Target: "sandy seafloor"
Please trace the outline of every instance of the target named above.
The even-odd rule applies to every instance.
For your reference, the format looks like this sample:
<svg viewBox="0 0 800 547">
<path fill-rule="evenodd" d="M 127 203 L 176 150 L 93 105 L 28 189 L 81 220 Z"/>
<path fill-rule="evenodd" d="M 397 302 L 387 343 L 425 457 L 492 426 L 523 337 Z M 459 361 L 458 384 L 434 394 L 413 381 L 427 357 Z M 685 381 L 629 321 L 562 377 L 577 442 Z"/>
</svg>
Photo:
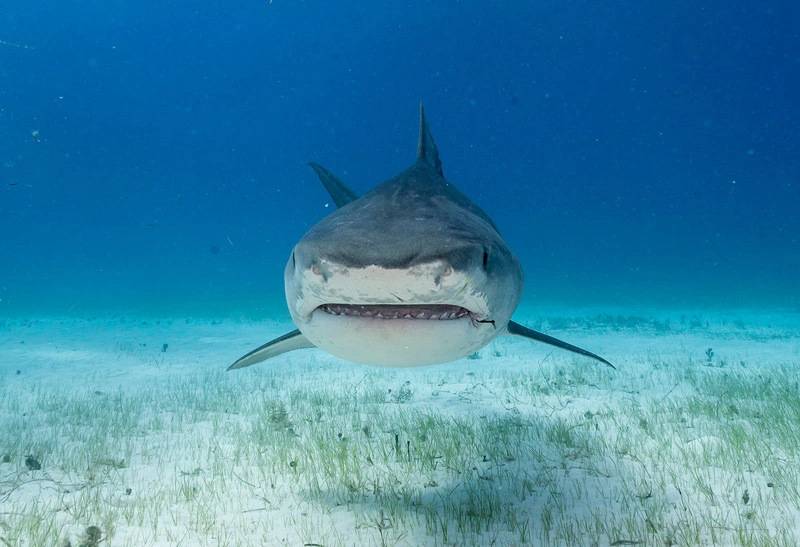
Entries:
<svg viewBox="0 0 800 547">
<path fill-rule="evenodd" d="M 547 346 L 516 338 L 503 337 L 470 359 L 428 368 L 388 369 L 350 364 L 318 350 L 301 350 L 240 371 L 224 371 L 241 354 L 294 327 L 287 321 L 250 321 L 242 317 L 113 315 L 5 317 L 0 325 L 0 543 L 13 546 L 422 545 L 800 545 L 800 313 L 796 310 L 688 310 L 549 307 L 518 311 L 515 320 L 601 354 L 618 366 L 616 370 Z"/>
</svg>

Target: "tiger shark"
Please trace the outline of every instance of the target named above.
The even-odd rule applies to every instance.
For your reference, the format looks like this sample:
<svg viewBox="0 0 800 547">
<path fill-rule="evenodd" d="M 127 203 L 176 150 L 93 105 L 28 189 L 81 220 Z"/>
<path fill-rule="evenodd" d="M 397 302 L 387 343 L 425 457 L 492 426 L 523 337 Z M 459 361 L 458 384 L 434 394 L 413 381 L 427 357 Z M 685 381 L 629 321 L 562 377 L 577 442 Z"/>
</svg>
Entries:
<svg viewBox="0 0 800 547">
<path fill-rule="evenodd" d="M 488 215 L 444 178 L 439 155 L 421 105 L 416 162 L 409 168 L 359 197 L 352 189 L 326 169 L 315 163 L 310 164 L 338 208 L 313 226 L 294 247 L 284 272 L 285 293 L 289 311 L 297 329 L 262 345 L 234 362 L 227 370 L 243 368 L 293 350 L 318 347 L 341 359 L 363 364 L 385 366 L 422 366 L 449 362 L 471 355 L 498 337 L 508 335 L 528 338 L 588 357 L 614 368 L 609 361 L 591 352 L 511 321 L 523 291 L 523 273 L 520 263 L 503 240 L 497 227 Z"/>
</svg>

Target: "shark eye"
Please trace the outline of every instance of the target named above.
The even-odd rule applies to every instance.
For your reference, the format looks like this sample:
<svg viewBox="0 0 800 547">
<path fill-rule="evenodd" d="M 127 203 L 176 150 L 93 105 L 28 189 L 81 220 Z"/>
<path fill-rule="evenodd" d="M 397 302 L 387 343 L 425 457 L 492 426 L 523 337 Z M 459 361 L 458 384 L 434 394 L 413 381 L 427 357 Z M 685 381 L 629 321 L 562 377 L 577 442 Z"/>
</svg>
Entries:
<svg viewBox="0 0 800 547">
<path fill-rule="evenodd" d="M 488 261 L 489 256 L 487 251 L 484 251 L 483 256 L 482 264 L 484 269 L 488 268 L 487 267 Z"/>
<path fill-rule="evenodd" d="M 317 275 L 321 275 L 321 271 L 318 266 L 317 267 L 316 265 L 311 268 L 313 274 Z"/>
</svg>

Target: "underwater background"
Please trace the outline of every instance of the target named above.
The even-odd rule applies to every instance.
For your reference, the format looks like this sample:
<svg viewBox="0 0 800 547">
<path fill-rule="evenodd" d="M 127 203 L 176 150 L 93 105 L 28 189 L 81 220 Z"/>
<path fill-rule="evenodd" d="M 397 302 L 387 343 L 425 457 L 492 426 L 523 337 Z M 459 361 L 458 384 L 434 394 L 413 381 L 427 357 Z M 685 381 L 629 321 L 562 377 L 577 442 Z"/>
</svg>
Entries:
<svg viewBox="0 0 800 547">
<path fill-rule="evenodd" d="M 361 194 L 409 166 L 416 152 L 418 101 L 423 100 L 447 178 L 493 217 L 526 273 L 525 307 L 541 302 L 668 305 L 800 307 L 800 173 L 798 91 L 800 87 L 800 13 L 795 2 L 694 1 L 622 2 L 551 1 L 351 2 L 296 1 L 29 1 L 3 4 L 0 21 L 0 313 L 162 310 L 284 315 L 283 268 L 295 242 L 334 206 L 307 163 L 319 161 Z"/>
</svg>

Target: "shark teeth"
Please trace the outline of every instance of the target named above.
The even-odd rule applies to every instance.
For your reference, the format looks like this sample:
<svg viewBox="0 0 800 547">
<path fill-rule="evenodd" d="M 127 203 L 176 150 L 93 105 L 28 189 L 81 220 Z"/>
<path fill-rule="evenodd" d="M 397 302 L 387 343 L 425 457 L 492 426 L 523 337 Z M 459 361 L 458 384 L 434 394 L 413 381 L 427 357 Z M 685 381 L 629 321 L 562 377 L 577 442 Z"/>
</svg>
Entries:
<svg viewBox="0 0 800 547">
<path fill-rule="evenodd" d="M 417 320 L 450 320 L 459 319 L 472 315 L 466 308 L 452 305 L 438 305 L 434 304 L 428 305 L 365 305 L 323 304 L 316 309 L 332 315 L 340 316 L 374 318 L 388 320 L 394 319 Z"/>
</svg>

